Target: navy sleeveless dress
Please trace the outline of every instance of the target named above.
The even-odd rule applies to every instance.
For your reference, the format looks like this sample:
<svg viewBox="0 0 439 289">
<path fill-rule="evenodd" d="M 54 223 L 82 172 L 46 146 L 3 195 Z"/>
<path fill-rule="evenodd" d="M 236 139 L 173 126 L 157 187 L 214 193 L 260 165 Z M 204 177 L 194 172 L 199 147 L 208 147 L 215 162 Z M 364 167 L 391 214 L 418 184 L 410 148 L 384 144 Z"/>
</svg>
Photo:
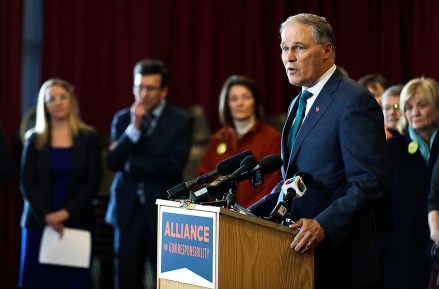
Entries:
<svg viewBox="0 0 439 289">
<path fill-rule="evenodd" d="M 22 240 L 19 285 L 20 288 L 57 289 L 63 288 L 64 289 L 91 288 L 91 284 L 90 269 L 86 269 L 73 267 L 54 265 L 42 264 L 38 261 L 40 247 L 43 230 L 33 230 L 22 228 Z M 51 148 L 51 169 L 52 191 L 52 207 L 54 211 L 58 210 L 64 207 L 66 200 L 72 167 L 73 153 L 73 148 Z"/>
</svg>

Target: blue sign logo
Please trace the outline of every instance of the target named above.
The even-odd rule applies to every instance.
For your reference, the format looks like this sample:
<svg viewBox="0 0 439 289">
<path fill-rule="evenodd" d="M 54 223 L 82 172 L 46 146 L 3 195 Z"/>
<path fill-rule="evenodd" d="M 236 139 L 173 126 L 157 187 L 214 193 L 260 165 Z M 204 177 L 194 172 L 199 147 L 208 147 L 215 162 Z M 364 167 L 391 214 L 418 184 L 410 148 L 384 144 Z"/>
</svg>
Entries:
<svg viewBox="0 0 439 289">
<path fill-rule="evenodd" d="M 213 282 L 213 218 L 198 216 L 162 212 L 162 225 L 161 272 L 163 273 L 175 270 L 186 268 L 210 282 Z"/>
</svg>

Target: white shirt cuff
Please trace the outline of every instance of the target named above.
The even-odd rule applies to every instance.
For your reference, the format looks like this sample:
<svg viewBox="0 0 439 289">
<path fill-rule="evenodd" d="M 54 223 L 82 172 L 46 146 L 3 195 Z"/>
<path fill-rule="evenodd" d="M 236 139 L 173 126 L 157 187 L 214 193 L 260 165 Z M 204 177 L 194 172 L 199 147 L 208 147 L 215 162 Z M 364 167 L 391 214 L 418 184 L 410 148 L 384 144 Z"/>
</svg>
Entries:
<svg viewBox="0 0 439 289">
<path fill-rule="evenodd" d="M 139 140 L 141 136 L 141 131 L 133 126 L 132 124 L 128 124 L 130 125 L 126 128 L 125 133 L 128 137 L 133 143 L 137 143 Z"/>
</svg>

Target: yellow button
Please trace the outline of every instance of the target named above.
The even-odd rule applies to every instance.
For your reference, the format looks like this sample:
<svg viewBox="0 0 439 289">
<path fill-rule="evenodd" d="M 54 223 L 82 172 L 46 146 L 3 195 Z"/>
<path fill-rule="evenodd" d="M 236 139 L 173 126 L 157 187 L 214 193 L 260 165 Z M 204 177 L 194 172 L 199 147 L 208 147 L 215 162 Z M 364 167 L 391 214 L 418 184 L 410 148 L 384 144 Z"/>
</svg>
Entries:
<svg viewBox="0 0 439 289">
<path fill-rule="evenodd" d="M 226 143 L 220 143 L 217 147 L 216 151 L 218 155 L 221 155 L 225 153 L 227 149 L 227 147 Z"/>
<path fill-rule="evenodd" d="M 413 141 L 411 142 L 410 142 L 408 146 L 408 150 L 409 154 L 413 154 L 417 152 L 416 151 L 418 150 L 418 143 L 414 141 Z"/>
</svg>

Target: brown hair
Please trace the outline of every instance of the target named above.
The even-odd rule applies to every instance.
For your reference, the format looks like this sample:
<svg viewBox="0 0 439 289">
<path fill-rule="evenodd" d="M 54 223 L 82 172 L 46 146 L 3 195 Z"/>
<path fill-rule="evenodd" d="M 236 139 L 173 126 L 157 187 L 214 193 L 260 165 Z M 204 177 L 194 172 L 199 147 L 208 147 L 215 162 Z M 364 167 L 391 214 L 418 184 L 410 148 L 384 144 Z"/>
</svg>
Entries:
<svg viewBox="0 0 439 289">
<path fill-rule="evenodd" d="M 233 120 L 228 103 L 229 95 L 230 90 L 232 86 L 237 85 L 241 85 L 247 88 L 251 92 L 255 102 L 255 108 L 254 115 L 255 113 L 255 118 L 259 120 L 263 117 L 264 111 L 262 101 L 262 97 L 260 92 L 254 81 L 248 77 L 240 75 L 231 75 L 225 82 L 221 90 L 219 100 L 219 116 L 222 126 L 233 126 Z"/>
</svg>

